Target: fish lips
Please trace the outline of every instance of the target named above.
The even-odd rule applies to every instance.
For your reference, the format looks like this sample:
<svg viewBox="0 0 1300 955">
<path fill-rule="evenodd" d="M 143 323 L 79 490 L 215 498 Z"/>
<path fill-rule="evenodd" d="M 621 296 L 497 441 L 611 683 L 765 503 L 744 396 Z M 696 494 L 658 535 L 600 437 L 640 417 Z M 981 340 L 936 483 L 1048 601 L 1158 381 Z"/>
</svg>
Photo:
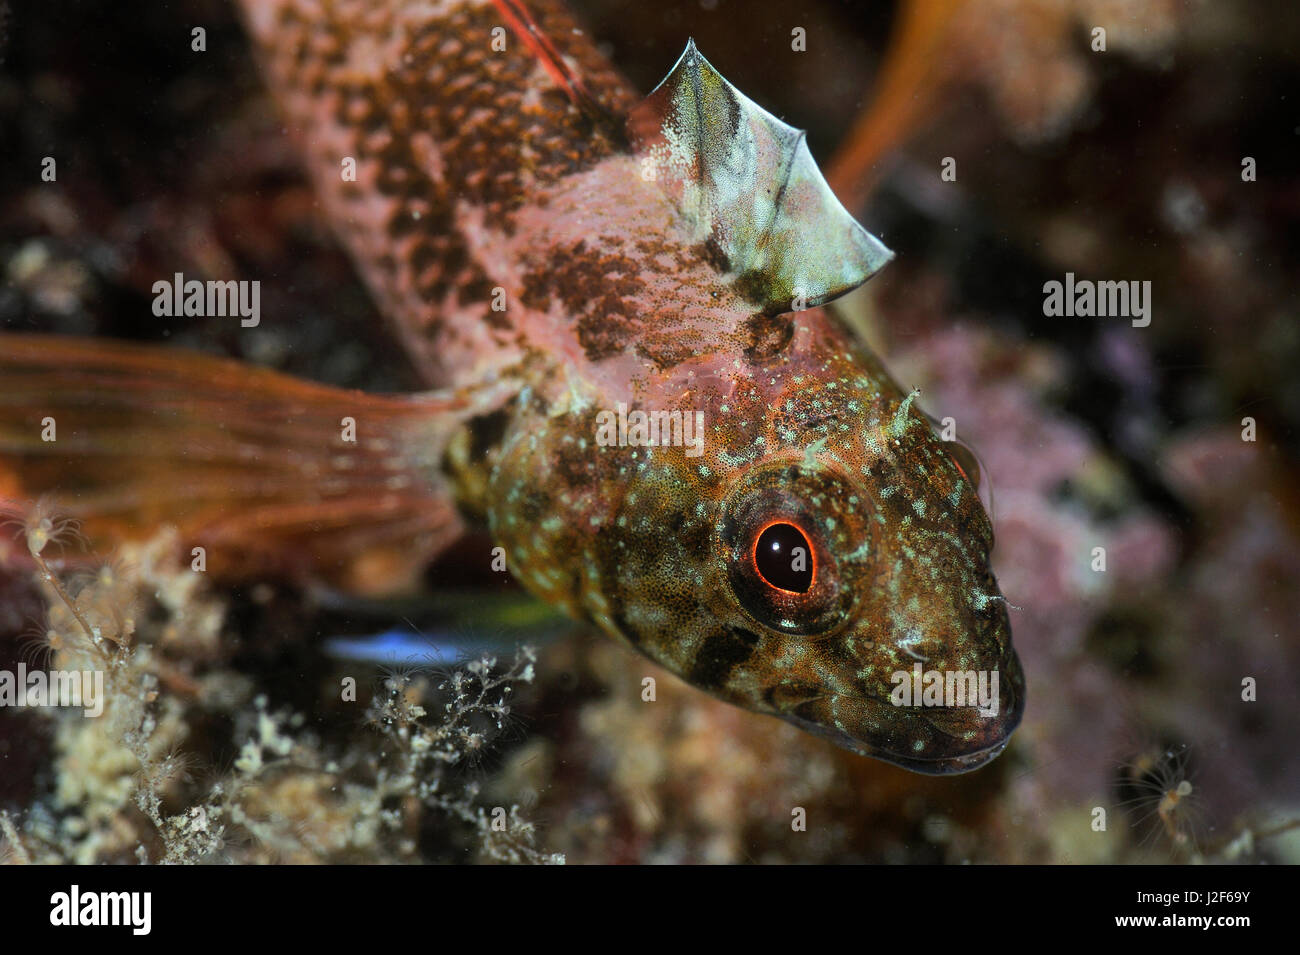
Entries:
<svg viewBox="0 0 1300 955">
<path fill-rule="evenodd" d="M 997 714 L 986 715 L 976 706 L 898 706 L 887 699 L 833 695 L 822 698 L 831 717 L 825 722 L 790 713 L 781 716 L 804 730 L 823 737 L 851 751 L 924 775 L 955 775 L 982 768 L 1002 753 L 1023 716 L 1026 695 L 1023 672 L 1015 651 L 1010 649 L 998 668 L 999 694 Z M 886 733 L 864 734 L 865 739 L 837 727 L 852 723 L 888 726 Z"/>
</svg>

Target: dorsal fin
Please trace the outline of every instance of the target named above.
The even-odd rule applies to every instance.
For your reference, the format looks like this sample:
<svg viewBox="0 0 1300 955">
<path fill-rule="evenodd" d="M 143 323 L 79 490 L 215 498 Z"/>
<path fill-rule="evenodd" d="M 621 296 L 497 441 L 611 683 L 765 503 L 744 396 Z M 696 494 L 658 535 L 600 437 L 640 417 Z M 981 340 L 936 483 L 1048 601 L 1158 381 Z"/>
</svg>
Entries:
<svg viewBox="0 0 1300 955">
<path fill-rule="evenodd" d="M 807 148 L 805 133 L 784 123 L 742 94 L 699 53 L 692 39 L 667 77 L 629 116 L 628 133 L 642 160 L 642 176 L 653 177 L 672 195 L 697 240 L 709 242 L 723 257 L 745 295 L 769 315 L 822 304 L 861 285 L 889 261 L 893 253 L 855 221 L 833 194 Z"/>
</svg>

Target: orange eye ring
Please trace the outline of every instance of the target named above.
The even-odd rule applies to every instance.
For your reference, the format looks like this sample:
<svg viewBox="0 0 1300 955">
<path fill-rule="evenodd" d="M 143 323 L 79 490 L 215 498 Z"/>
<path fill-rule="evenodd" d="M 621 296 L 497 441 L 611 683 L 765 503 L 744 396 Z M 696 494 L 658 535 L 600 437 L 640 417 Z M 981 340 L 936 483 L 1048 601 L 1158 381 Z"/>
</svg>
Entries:
<svg viewBox="0 0 1300 955">
<path fill-rule="evenodd" d="M 752 472 L 728 494 L 716 531 L 732 597 L 754 625 L 776 633 L 813 639 L 824 638 L 850 624 L 859 590 L 842 585 L 839 554 L 852 554 L 855 568 L 864 560 L 864 539 L 869 540 L 871 525 L 860 517 L 858 502 L 852 508 L 847 503 L 852 494 L 847 481 L 831 468 L 805 474 L 798 462 L 784 462 Z M 796 546 L 807 553 L 794 553 Z"/>
<path fill-rule="evenodd" d="M 754 571 L 758 578 L 778 592 L 796 597 L 805 595 L 814 587 L 817 577 L 816 553 L 807 533 L 792 520 L 783 518 L 769 521 L 755 536 L 750 558 Z"/>
</svg>

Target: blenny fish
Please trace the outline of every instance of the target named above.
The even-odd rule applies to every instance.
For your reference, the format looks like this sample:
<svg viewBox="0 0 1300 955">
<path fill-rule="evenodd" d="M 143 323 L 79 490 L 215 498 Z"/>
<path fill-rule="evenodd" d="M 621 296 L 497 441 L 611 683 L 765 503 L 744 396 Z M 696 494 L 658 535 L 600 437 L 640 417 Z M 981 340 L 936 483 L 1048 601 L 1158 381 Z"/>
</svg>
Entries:
<svg viewBox="0 0 1300 955">
<path fill-rule="evenodd" d="M 285 571 L 363 590 L 427 563 L 474 525 L 486 527 L 513 574 L 533 594 L 632 647 L 708 694 L 787 721 L 862 754 L 926 774 L 967 772 L 1000 754 L 1023 713 L 1024 680 L 990 562 L 993 532 L 968 471 L 867 348 L 822 305 L 867 280 L 891 255 L 838 204 L 809 153 L 803 136 L 739 93 L 690 44 L 660 87 L 641 100 L 558 3 L 460 0 L 244 0 L 245 18 L 293 136 L 301 144 L 324 210 L 429 387 L 418 395 L 382 396 L 346 391 L 179 350 L 23 335 L 0 336 L 0 494 L 17 500 L 48 491 L 100 541 L 168 521 L 226 577 Z M 927 671 L 992 674 L 1000 700 L 995 715 L 967 706 L 897 706 L 890 697 L 918 663 Z M 684 421 L 702 425 L 699 443 L 680 440 Z M 616 441 L 600 423 L 621 415 Z"/>
</svg>

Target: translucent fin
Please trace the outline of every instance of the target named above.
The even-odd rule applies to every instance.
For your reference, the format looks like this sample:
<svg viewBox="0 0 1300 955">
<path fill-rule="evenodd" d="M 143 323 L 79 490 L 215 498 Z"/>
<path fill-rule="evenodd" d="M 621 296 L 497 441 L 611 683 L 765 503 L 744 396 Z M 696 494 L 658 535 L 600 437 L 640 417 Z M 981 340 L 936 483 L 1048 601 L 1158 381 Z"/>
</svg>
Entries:
<svg viewBox="0 0 1300 955">
<path fill-rule="evenodd" d="M 243 578 L 276 569 L 353 591 L 380 592 L 400 588 L 463 529 L 437 468 L 449 425 L 466 402 L 441 394 L 389 397 L 335 389 L 232 361 L 168 349 L 58 337 L 2 335 L 0 339 L 0 495 L 16 510 L 37 497 L 52 497 L 60 514 L 77 519 L 95 549 L 109 549 L 122 539 L 149 536 L 164 522 L 178 527 L 186 551 L 202 546 L 207 572 Z"/>
<path fill-rule="evenodd" d="M 718 73 L 690 42 L 671 72 L 628 118 L 629 135 L 642 158 L 642 176 L 653 177 L 672 196 L 697 241 L 704 241 L 721 254 L 743 293 L 770 315 L 825 303 L 861 285 L 888 262 L 893 253 L 855 221 L 831 191 L 807 148 L 805 132 L 787 125 L 754 103 Z"/>
</svg>

